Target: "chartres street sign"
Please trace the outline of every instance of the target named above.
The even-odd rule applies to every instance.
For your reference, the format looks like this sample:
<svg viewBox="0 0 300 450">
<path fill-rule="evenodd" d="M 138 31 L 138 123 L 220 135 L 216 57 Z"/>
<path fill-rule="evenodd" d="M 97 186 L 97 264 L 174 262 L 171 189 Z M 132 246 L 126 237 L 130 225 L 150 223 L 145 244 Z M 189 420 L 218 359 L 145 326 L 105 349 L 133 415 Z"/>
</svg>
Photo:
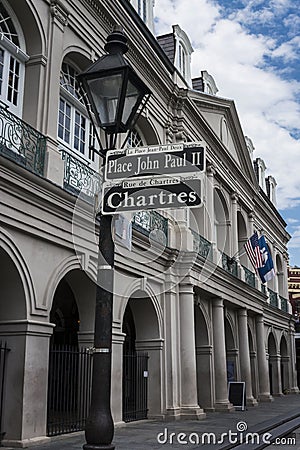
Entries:
<svg viewBox="0 0 300 450">
<path fill-rule="evenodd" d="M 130 177 L 138 177 L 147 176 L 195 173 L 199 173 L 205 171 L 205 144 L 202 142 L 193 142 L 189 143 L 161 145 L 142 147 L 129 148 L 125 150 L 112 150 L 107 152 L 107 157 L 105 169 L 105 180 L 123 180 Z"/>
<path fill-rule="evenodd" d="M 104 182 L 102 192 L 102 214 L 117 214 L 126 211 L 135 211 L 155 209 L 175 209 L 183 207 L 197 207 L 201 205 L 201 179 L 196 177 L 189 177 L 173 176 L 175 177 L 161 176 L 163 177 L 132 178 L 125 180 L 121 183 Z"/>
</svg>

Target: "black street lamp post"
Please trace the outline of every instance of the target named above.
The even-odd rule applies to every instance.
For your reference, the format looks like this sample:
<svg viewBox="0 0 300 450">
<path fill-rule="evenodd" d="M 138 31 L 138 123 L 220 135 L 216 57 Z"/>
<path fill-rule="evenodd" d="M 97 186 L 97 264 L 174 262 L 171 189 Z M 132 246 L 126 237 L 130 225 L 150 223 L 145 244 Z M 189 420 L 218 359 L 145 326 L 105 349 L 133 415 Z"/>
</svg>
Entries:
<svg viewBox="0 0 300 450">
<path fill-rule="evenodd" d="M 126 38 L 121 27 L 116 26 L 113 31 L 108 37 L 104 48 L 108 53 L 100 58 L 85 71 L 78 76 L 79 85 L 83 91 L 87 109 L 95 129 L 104 168 L 106 161 L 106 151 L 115 148 L 118 133 L 130 132 L 150 95 L 150 91 L 137 74 L 123 55 L 128 49 Z M 114 426 L 111 411 L 110 399 L 111 393 L 111 361 L 112 339 L 114 264 L 114 245 L 111 232 L 112 216 L 99 214 L 100 227 L 99 235 L 95 319 L 93 358 L 92 389 L 90 411 L 85 430 L 86 444 L 82 447 L 86 450 L 112 450 L 116 447 L 112 443 L 114 431 Z M 95 123 L 105 131 L 105 149 L 101 143 Z"/>
</svg>

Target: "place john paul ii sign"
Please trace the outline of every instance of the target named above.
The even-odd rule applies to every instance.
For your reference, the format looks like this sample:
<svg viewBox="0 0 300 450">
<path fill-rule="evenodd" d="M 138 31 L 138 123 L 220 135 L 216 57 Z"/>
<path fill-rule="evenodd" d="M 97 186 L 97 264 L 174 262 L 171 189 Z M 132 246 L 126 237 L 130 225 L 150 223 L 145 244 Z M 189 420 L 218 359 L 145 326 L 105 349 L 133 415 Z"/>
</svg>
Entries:
<svg viewBox="0 0 300 450">
<path fill-rule="evenodd" d="M 168 208 L 173 209 L 183 207 L 197 207 L 201 205 L 201 175 L 205 169 L 205 144 L 201 142 L 193 142 L 189 143 L 130 148 L 123 150 L 114 150 L 108 151 L 105 169 L 105 180 L 102 191 L 102 214 L 113 214 L 125 211 L 133 211 Z"/>
</svg>

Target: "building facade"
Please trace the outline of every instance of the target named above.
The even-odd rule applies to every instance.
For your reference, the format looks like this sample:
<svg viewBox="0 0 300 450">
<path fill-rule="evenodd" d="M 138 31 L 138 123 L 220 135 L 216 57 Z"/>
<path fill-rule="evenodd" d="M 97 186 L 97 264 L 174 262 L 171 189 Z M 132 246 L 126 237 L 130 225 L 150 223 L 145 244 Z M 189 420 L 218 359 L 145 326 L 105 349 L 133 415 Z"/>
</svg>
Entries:
<svg viewBox="0 0 300 450">
<path fill-rule="evenodd" d="M 193 81 L 189 66 L 192 49 L 185 33 L 176 24 L 171 34 L 157 39 L 152 34 L 153 0 L 144 2 L 80 0 L 1 0 L 0 82 L 1 92 L 0 120 L 1 138 L 0 154 L 1 210 L 0 258 L 2 270 L 0 289 L 0 338 L 10 349 L 7 355 L 2 429 L 5 433 L 3 445 L 24 446 L 46 438 L 49 433 L 49 380 L 54 377 L 49 359 L 51 348 L 66 345 L 80 349 L 93 346 L 94 313 L 98 225 L 95 221 L 96 202 L 101 186 L 99 156 L 92 150 L 98 145 L 77 84 L 76 75 L 103 54 L 106 38 L 116 24 L 122 25 L 129 40 L 128 60 L 153 93 L 129 140 L 131 146 L 202 141 L 206 147 L 206 170 L 202 180 L 203 205 L 197 209 L 142 211 L 129 218 L 133 222 L 131 246 L 122 237 L 124 229 L 116 219 L 114 230 L 116 249 L 113 331 L 112 376 L 112 410 L 115 423 L 124 423 L 126 356 L 146 353 L 148 365 L 142 376 L 147 378 L 146 410 L 148 418 L 202 418 L 206 411 L 229 411 L 233 408 L 228 399 L 228 381 L 246 381 L 247 405 L 255 405 L 260 401 L 269 401 L 285 392 L 298 392 L 295 368 L 294 324 L 288 299 L 287 272 L 287 243 L 289 239 L 285 223 L 274 206 L 276 180 L 265 181 L 265 166 L 261 160 L 252 161 L 253 144 L 243 133 L 233 100 L 218 97 L 215 81 L 205 70 Z M 265 234 L 276 271 L 276 277 L 266 285 L 261 285 L 243 251 L 243 245 L 255 230 Z M 74 364 L 65 359 L 64 374 Z M 73 410 L 82 401 L 75 397 Z M 165 49 L 171 43 L 172 57 Z"/>
<path fill-rule="evenodd" d="M 297 379 L 297 384 L 299 388 L 300 382 L 300 268 L 296 266 L 288 266 L 288 284 L 289 300 L 292 306 L 292 312 L 294 316 L 296 321 L 295 326 L 295 335 L 296 357 Z"/>
</svg>

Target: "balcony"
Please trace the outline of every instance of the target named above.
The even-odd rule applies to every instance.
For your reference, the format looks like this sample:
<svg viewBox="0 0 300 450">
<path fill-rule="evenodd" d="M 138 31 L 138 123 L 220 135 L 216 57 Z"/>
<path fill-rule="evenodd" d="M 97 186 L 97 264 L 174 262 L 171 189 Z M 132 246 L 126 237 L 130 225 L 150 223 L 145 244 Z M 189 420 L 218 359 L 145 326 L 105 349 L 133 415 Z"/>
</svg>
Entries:
<svg viewBox="0 0 300 450">
<path fill-rule="evenodd" d="M 13 161 L 17 164 L 40 176 L 44 176 L 44 170 L 46 146 L 46 137 L 18 117 L 11 113 L 6 105 L 0 103 L 0 155 L 1 155 Z"/>
<path fill-rule="evenodd" d="M 245 278 L 245 282 L 249 285 L 253 287 L 255 287 L 255 273 L 254 273 L 244 266 L 242 266 L 243 270 L 244 270 Z"/>
<path fill-rule="evenodd" d="M 277 293 L 273 291 L 270 289 L 268 289 L 269 293 L 270 305 L 274 307 L 278 308 L 278 298 Z"/>
<path fill-rule="evenodd" d="M 288 300 L 284 298 L 281 296 L 279 296 L 280 303 L 281 307 L 281 310 L 285 312 L 289 312 L 288 307 Z"/>
<path fill-rule="evenodd" d="M 65 190 L 74 195 L 80 195 L 82 199 L 86 200 L 90 203 L 94 203 L 95 196 L 99 194 L 101 186 L 101 175 L 95 171 L 84 161 L 79 159 L 66 150 L 61 150 L 62 159 L 64 162 L 64 174 L 63 185 Z"/>
<path fill-rule="evenodd" d="M 196 252 L 201 256 L 206 259 L 207 258 L 212 259 L 211 256 L 211 248 L 212 246 L 210 242 L 196 232 L 192 230 L 191 230 L 193 237 L 193 250 Z"/>
<path fill-rule="evenodd" d="M 226 272 L 230 273 L 236 277 L 238 277 L 238 266 L 236 261 L 232 258 L 227 255 L 228 254 L 222 253 L 222 267 Z"/>
<path fill-rule="evenodd" d="M 149 236 L 153 240 L 165 246 L 169 245 L 168 244 L 168 219 L 164 217 L 156 211 L 142 211 L 136 213 L 133 218 L 132 222 L 133 224 L 133 228 L 143 234 Z"/>
</svg>

